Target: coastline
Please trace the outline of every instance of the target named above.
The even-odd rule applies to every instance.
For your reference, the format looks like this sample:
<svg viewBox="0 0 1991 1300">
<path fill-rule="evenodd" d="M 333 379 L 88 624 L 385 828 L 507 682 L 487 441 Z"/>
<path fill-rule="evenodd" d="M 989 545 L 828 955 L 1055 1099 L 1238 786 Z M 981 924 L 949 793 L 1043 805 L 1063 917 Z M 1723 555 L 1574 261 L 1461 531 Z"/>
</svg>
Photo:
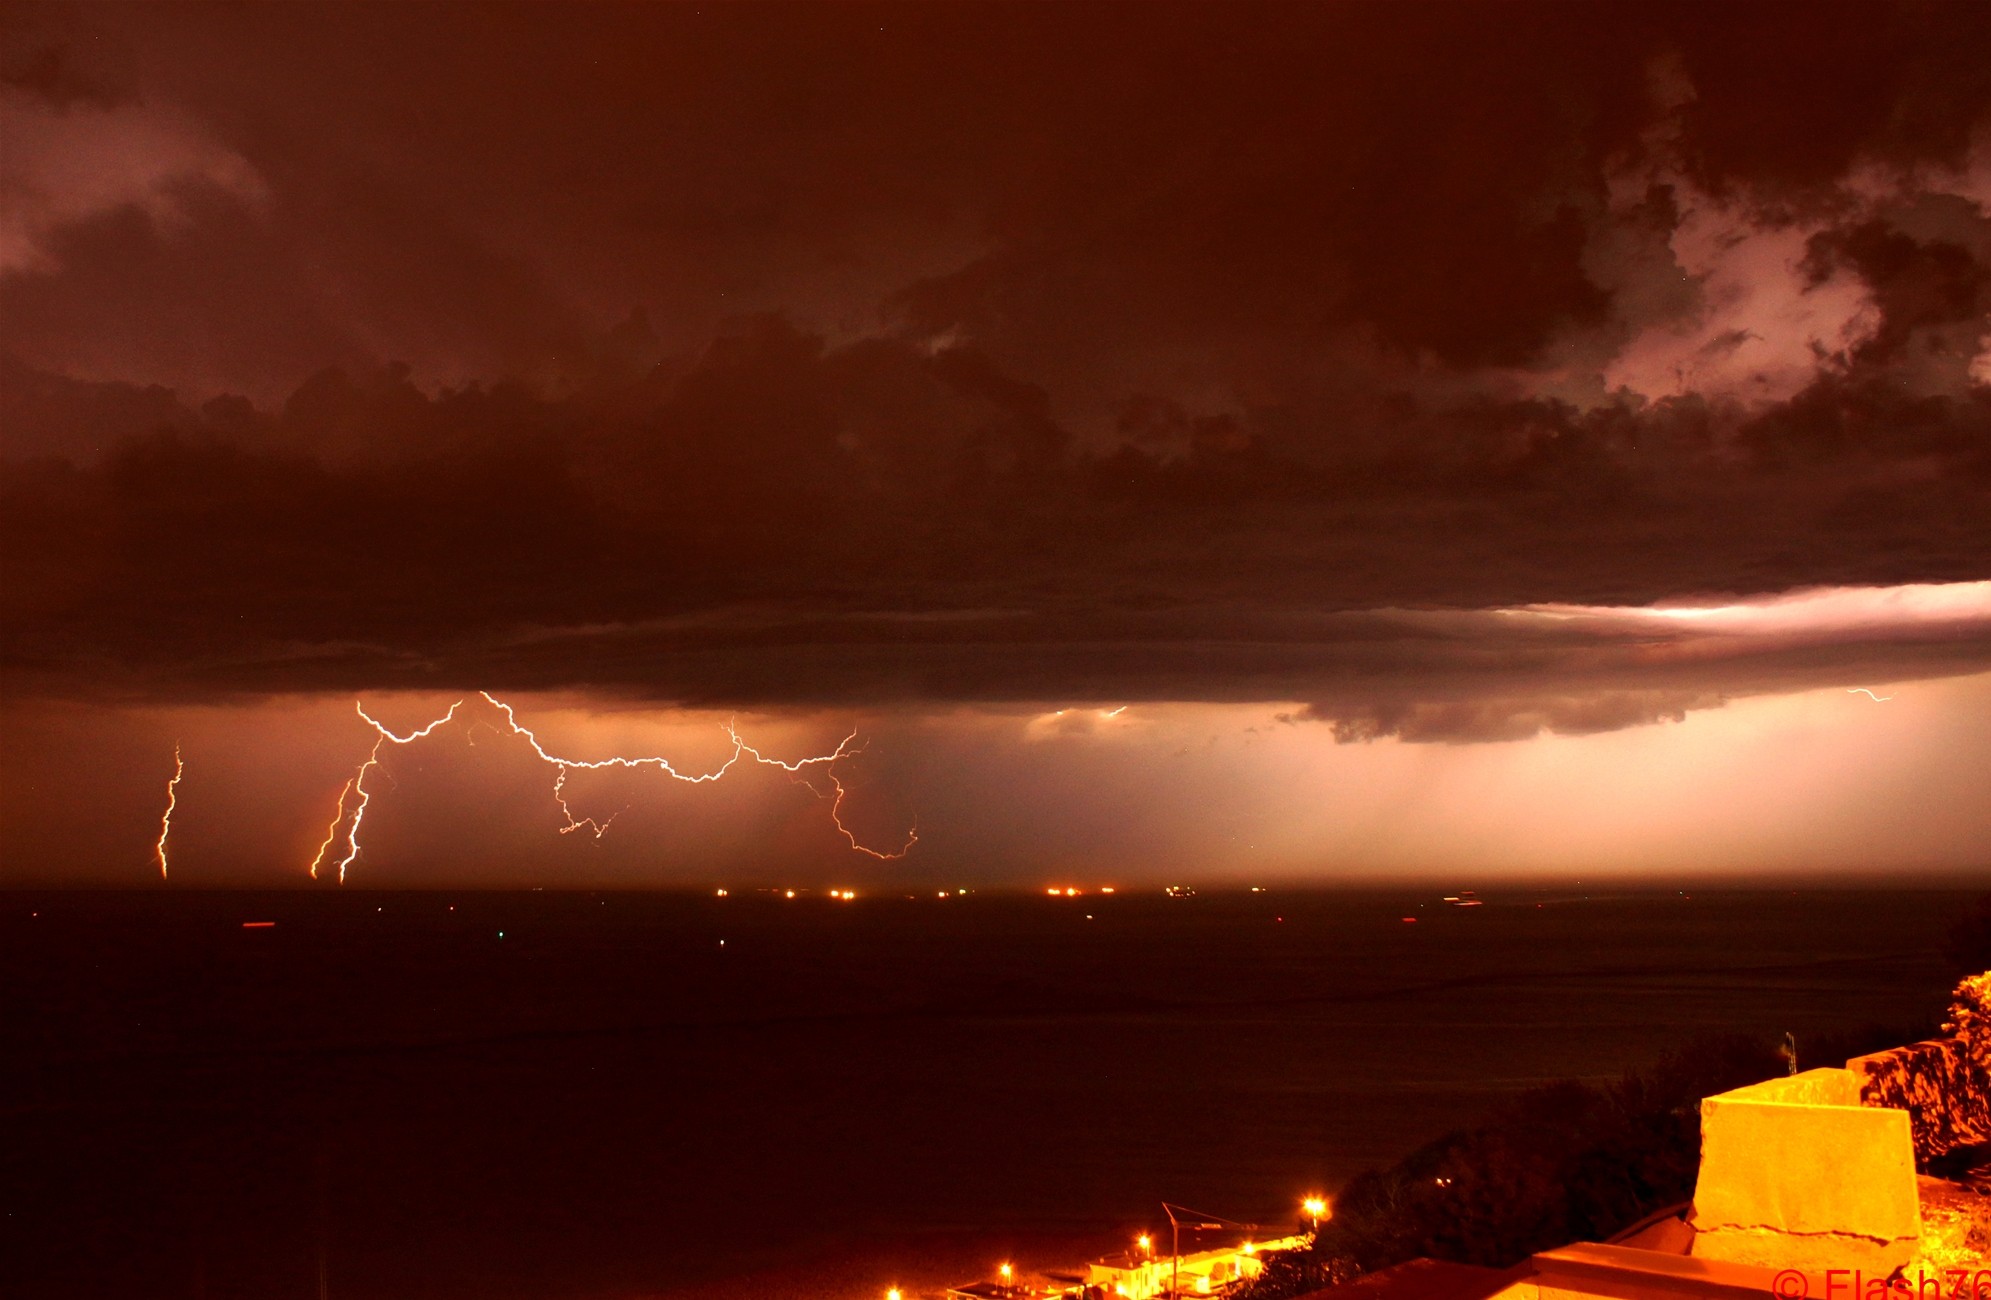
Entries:
<svg viewBox="0 0 1991 1300">
<path fill-rule="evenodd" d="M 24 1067 L 5 1082 L 9 1108 L 34 1117 L 4 1158 L 18 1181 L 46 1192 L 1 1234 L 22 1286 L 55 1300 L 111 1295 L 134 1279 L 209 1276 L 215 1292 L 276 1293 L 313 1249 L 313 1171 L 324 1152 L 337 1294 L 381 1300 L 508 1300 L 652 1294 L 717 1299 L 831 1285 L 854 1300 L 987 1277 L 999 1254 L 1065 1266 L 1123 1248 L 1168 1198 L 1241 1220 L 1280 1223 L 1304 1192 L 1329 1191 L 1544 1081 L 1611 1077 L 1703 1032 L 1810 1035 L 1865 1020 L 1900 1021 L 1944 989 L 1917 947 L 1959 899 L 1882 892 L 1611 897 L 1538 909 L 1509 897 L 1405 926 L 1403 894 L 1285 893 L 1231 897 L 1208 891 L 1189 901 L 1119 896 L 1111 908 L 1013 896 L 960 911 L 884 901 L 808 908 L 647 895 L 0 895 L 0 971 L 19 995 L 7 1042 Z M 135 1226 L 116 1250 L 85 1251 L 88 1225 L 108 1215 Z M 91 1153 L 118 1152 L 132 1176 L 108 1188 L 91 1176 Z"/>
</svg>

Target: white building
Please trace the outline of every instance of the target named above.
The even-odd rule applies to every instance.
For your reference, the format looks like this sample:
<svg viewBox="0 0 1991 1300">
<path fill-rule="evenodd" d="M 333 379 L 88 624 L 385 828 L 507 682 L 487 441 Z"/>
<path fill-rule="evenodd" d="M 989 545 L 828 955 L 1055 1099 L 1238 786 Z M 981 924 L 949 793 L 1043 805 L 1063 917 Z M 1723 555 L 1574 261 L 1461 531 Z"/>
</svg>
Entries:
<svg viewBox="0 0 1991 1300">
<path fill-rule="evenodd" d="M 1304 1235 L 1259 1242 L 1248 1241 L 1226 1247 L 1183 1254 L 1179 1258 L 1167 1255 L 1115 1255 L 1089 1264 L 1085 1285 L 1099 1288 L 1109 1295 L 1135 1300 L 1167 1296 L 1179 1280 L 1180 1295 L 1189 1296 L 1219 1294 L 1227 1288 L 1256 1276 L 1263 1268 L 1261 1253 L 1298 1249 L 1309 1241 Z"/>
</svg>

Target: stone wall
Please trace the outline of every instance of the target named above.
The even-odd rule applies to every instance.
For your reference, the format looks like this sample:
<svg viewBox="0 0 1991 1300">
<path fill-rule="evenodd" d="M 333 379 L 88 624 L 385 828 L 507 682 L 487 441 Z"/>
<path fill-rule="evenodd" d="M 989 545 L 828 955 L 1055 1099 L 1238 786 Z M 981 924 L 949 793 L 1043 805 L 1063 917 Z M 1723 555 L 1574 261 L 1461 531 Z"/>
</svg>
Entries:
<svg viewBox="0 0 1991 1300">
<path fill-rule="evenodd" d="M 1692 1212 L 1692 1256 L 1770 1269 L 1859 1269 L 1881 1278 L 1910 1261 L 1920 1238 L 1918 1195 L 1909 1116 L 1902 1111 L 1862 1105 L 1861 1077 L 1849 1069 L 1815 1069 L 1795 1076 L 1773 1079 L 1702 1100 L 1702 1150 Z"/>
<path fill-rule="evenodd" d="M 1847 1068 L 1861 1078 L 1861 1098 L 1865 1105 L 1904 1109 L 1910 1114 L 1915 1157 L 1919 1166 L 1958 1148 L 1991 1142 L 1991 1078 L 1981 1057 L 1969 1050 L 1962 1039 L 1946 1038 L 1916 1043 L 1848 1061 Z"/>
</svg>

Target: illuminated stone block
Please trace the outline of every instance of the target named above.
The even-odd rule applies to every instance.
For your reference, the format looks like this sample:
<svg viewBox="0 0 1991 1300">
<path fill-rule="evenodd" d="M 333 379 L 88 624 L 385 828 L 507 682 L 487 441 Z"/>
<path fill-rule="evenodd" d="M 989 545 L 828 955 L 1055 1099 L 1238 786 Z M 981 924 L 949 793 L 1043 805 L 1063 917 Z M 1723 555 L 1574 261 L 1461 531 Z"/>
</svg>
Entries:
<svg viewBox="0 0 1991 1300">
<path fill-rule="evenodd" d="M 1911 1259 L 1917 1247 L 1920 1221 L 1910 1121 L 1906 1111 L 1861 1105 L 1862 1077 L 1847 1069 L 1819 1069 L 1706 1098 L 1702 1103 L 1702 1154 L 1692 1216 L 1694 1256 L 1778 1269 L 1859 1269 L 1879 1277 Z"/>
</svg>

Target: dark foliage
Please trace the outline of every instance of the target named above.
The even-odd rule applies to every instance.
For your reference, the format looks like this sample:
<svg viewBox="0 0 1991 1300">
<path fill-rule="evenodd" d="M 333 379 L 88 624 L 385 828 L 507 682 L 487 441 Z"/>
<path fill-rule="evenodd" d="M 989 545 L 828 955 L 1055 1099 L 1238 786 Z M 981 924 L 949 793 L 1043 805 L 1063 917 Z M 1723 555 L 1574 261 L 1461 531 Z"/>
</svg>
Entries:
<svg viewBox="0 0 1991 1300">
<path fill-rule="evenodd" d="M 1505 1268 L 1538 1251 L 1578 1240 L 1603 1240 L 1652 1212 L 1690 1199 L 1698 1166 L 1700 1098 L 1780 1074 L 1787 1068 L 1773 1044 L 1737 1037 L 1701 1039 L 1647 1068 L 1603 1085 L 1567 1081 L 1524 1092 L 1485 1126 L 1442 1136 L 1391 1167 L 1358 1175 L 1336 1197 L 1333 1220 L 1323 1224 L 1312 1249 L 1268 1258 L 1266 1272 L 1244 1293 L 1252 1300 L 1280 1300 L 1418 1257 Z"/>
</svg>

